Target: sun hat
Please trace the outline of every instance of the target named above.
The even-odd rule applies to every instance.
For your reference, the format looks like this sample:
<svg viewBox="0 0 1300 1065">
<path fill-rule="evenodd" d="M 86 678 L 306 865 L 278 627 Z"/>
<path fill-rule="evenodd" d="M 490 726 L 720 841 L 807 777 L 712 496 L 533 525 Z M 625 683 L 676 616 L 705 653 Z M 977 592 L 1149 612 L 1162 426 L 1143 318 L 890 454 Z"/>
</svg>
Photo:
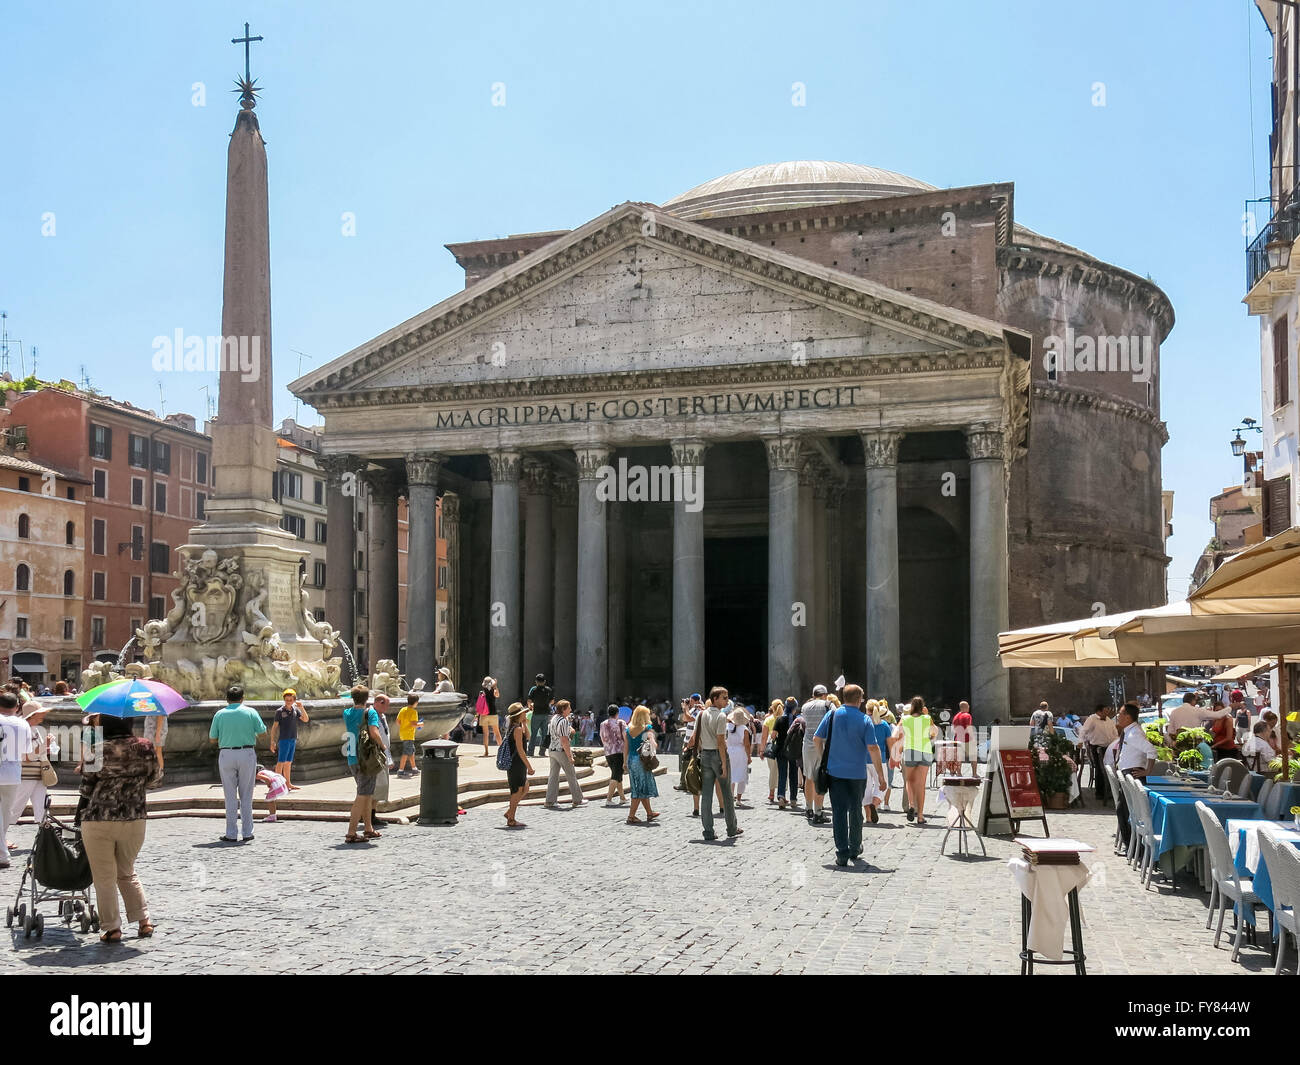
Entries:
<svg viewBox="0 0 1300 1065">
<path fill-rule="evenodd" d="M 825 685 L 819 683 L 813 687 L 812 692 L 813 696 L 824 696 L 828 694 L 828 690 Z"/>
<path fill-rule="evenodd" d="M 449 679 L 451 678 L 450 670 L 446 667 L 440 667 L 437 671 L 437 676 L 443 676 Z"/>
<path fill-rule="evenodd" d="M 747 726 L 750 722 L 750 718 L 748 712 L 742 707 L 735 707 L 730 716 L 731 721 L 738 726 Z"/>
<path fill-rule="evenodd" d="M 511 705 L 508 711 L 508 715 L 510 719 L 522 716 L 527 713 L 527 709 L 523 704 L 515 702 Z"/>
<path fill-rule="evenodd" d="M 291 688 L 287 688 L 282 692 L 282 696 L 292 696 L 296 698 L 297 696 L 296 690 Z"/>
<path fill-rule="evenodd" d="M 25 719 L 29 719 L 38 714 L 48 713 L 49 708 L 33 700 L 29 700 L 22 705 L 21 710 L 21 716 Z"/>
</svg>

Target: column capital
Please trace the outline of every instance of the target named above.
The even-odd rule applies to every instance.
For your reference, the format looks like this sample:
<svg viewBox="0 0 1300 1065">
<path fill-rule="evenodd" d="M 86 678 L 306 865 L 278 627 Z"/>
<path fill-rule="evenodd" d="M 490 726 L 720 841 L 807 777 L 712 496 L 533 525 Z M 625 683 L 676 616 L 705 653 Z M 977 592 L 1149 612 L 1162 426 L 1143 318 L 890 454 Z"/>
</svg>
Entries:
<svg viewBox="0 0 1300 1065">
<path fill-rule="evenodd" d="M 670 443 L 673 464 L 680 467 L 693 466 L 702 466 L 708 446 L 706 442 L 697 438 L 674 438 Z"/>
<path fill-rule="evenodd" d="M 773 435 L 762 438 L 766 450 L 769 469 L 797 470 L 801 440 L 795 436 L 787 436 Z"/>
<path fill-rule="evenodd" d="M 867 469 L 893 468 L 897 465 L 899 445 L 904 434 L 898 431 L 884 430 L 858 430 L 864 447 L 865 465 Z"/>
<path fill-rule="evenodd" d="M 982 423 L 966 427 L 967 452 L 970 460 L 1002 460 L 1004 456 L 1004 434 L 1001 426 L 987 423 Z"/>
<path fill-rule="evenodd" d="M 442 497 L 441 505 L 442 509 L 442 514 L 444 522 L 457 522 L 460 518 L 460 498 L 457 494 L 449 492 L 445 492 Z"/>
<path fill-rule="evenodd" d="M 435 452 L 410 452 L 405 455 L 405 461 L 408 485 L 416 485 L 437 486 L 438 470 L 443 459 L 443 454 Z"/>
<path fill-rule="evenodd" d="M 365 469 L 369 460 L 354 454 L 332 454 L 319 456 L 317 462 L 326 473 L 327 485 L 332 489 L 337 489 L 344 484 L 350 473 L 353 484 L 358 476 Z"/>
<path fill-rule="evenodd" d="M 545 495 L 551 493 L 552 477 L 551 468 L 544 462 L 531 456 L 522 459 L 521 468 L 521 475 L 522 489 L 526 494 Z"/>
<path fill-rule="evenodd" d="M 519 481 L 521 469 L 521 452 L 505 450 L 491 451 L 488 456 L 492 483 L 510 483 Z"/>
<path fill-rule="evenodd" d="M 578 467 L 578 481 L 591 481 L 597 479 L 599 470 L 608 465 L 612 452 L 611 448 L 601 445 L 575 447 L 574 452 Z"/>
<path fill-rule="evenodd" d="M 560 507 L 574 507 L 577 503 L 577 479 L 565 473 L 556 472 L 552 479 L 553 506 Z"/>
<path fill-rule="evenodd" d="M 402 479 L 398 471 L 387 468 L 378 468 L 364 472 L 362 476 L 373 498 L 381 502 L 395 502 L 402 489 Z"/>
<path fill-rule="evenodd" d="M 803 457 L 799 465 L 799 484 L 803 487 L 812 487 L 816 490 L 826 478 L 826 471 L 823 461 L 817 453 L 813 452 Z"/>
</svg>

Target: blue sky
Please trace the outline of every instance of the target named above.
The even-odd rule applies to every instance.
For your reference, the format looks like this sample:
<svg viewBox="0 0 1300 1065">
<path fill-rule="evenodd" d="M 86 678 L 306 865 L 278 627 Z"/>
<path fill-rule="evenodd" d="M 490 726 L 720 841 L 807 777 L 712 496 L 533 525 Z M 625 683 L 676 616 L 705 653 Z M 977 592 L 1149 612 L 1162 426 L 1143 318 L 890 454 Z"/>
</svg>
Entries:
<svg viewBox="0 0 1300 1065">
<path fill-rule="evenodd" d="M 225 150 L 237 105 L 228 90 L 244 59 L 230 40 L 252 22 L 254 72 L 267 88 L 258 110 L 268 145 L 271 184 L 273 331 L 278 418 L 296 413 L 285 384 L 462 287 L 446 243 L 577 225 L 625 199 L 661 202 L 707 178 L 758 163 L 801 158 L 859 161 L 916 176 L 941 187 L 1014 180 L 1018 221 L 1157 281 L 1174 303 L 1178 324 L 1162 351 L 1165 486 L 1177 491 L 1169 594 L 1177 598 L 1210 532 L 1208 496 L 1239 479 L 1227 442 L 1242 416 L 1260 417 L 1258 327 L 1240 302 L 1244 286 L 1243 200 L 1266 193 L 1270 38 L 1251 0 L 1095 0 L 1087 5 L 1026 2 L 785 2 L 528 3 L 8 3 L 4 16 L 4 164 L 0 174 L 0 304 L 31 368 L 30 346 L 38 346 L 40 375 L 78 380 L 83 366 L 94 386 L 142 406 L 205 415 L 204 378 L 151 370 L 154 336 L 220 332 Z M 807 85 L 806 107 L 791 106 L 793 82 Z M 356 236 L 341 235 L 343 212 L 355 214 Z M 506 107 L 492 106 L 492 85 L 505 83 Z M 1105 107 L 1093 106 L 1094 82 L 1105 83 Z M 206 106 L 193 106 L 194 82 L 204 83 Z M 45 213 L 54 212 L 54 236 L 41 235 Z"/>
</svg>

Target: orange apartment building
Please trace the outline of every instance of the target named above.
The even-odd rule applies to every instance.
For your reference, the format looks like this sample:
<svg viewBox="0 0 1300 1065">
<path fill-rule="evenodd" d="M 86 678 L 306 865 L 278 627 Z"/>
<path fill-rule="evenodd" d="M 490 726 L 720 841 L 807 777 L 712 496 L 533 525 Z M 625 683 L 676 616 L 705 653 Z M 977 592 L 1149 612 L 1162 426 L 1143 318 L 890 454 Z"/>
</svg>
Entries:
<svg viewBox="0 0 1300 1065">
<path fill-rule="evenodd" d="M 171 607 L 171 592 L 176 588 L 177 548 L 188 541 L 189 530 L 204 518 L 204 504 L 211 491 L 210 439 L 195 430 L 193 417 L 179 413 L 162 418 L 128 404 L 66 386 L 6 393 L 4 423 L 11 439 L 23 438 L 30 461 L 72 473 L 84 480 L 83 580 L 76 593 L 82 602 L 77 629 L 81 661 L 114 658 L 145 619 L 164 616 Z"/>
</svg>

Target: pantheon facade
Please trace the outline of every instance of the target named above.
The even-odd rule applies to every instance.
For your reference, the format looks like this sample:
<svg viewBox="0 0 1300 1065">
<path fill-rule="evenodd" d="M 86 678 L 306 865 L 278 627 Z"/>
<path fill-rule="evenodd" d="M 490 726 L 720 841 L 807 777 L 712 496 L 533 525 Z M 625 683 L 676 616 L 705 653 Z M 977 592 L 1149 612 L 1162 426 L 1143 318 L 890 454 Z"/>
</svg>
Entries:
<svg viewBox="0 0 1300 1065">
<path fill-rule="evenodd" d="M 353 632 L 355 536 L 343 487 L 362 476 L 370 489 L 371 537 L 393 545 L 391 566 L 372 552 L 368 610 L 370 658 L 398 657 L 396 499 L 406 496 L 409 520 L 405 658 L 408 676 L 433 676 L 437 572 L 435 503 L 440 497 L 450 605 L 446 657 L 462 690 L 492 673 L 507 701 L 519 698 L 539 671 L 581 710 L 624 695 L 680 697 L 718 682 L 754 701 L 807 692 L 841 674 L 894 701 L 920 693 L 936 706 L 969 699 L 978 720 L 1006 719 L 1027 698 L 1091 698 L 1102 678 L 1014 676 L 996 660 L 996 633 L 1008 627 L 1164 602 L 1159 378 L 1043 364 L 1048 336 L 1148 336 L 1157 348 L 1174 323 L 1167 297 L 1152 283 L 1015 224 L 1010 182 L 941 190 L 897 173 L 849 163 L 789 162 L 730 173 L 659 205 L 628 201 L 575 229 L 447 245 L 466 272 L 466 288 L 291 384 L 292 391 L 323 414 L 332 485 L 327 570 L 331 623 Z M 690 483 L 681 471 L 702 476 L 700 498 L 665 489 Z"/>
</svg>

